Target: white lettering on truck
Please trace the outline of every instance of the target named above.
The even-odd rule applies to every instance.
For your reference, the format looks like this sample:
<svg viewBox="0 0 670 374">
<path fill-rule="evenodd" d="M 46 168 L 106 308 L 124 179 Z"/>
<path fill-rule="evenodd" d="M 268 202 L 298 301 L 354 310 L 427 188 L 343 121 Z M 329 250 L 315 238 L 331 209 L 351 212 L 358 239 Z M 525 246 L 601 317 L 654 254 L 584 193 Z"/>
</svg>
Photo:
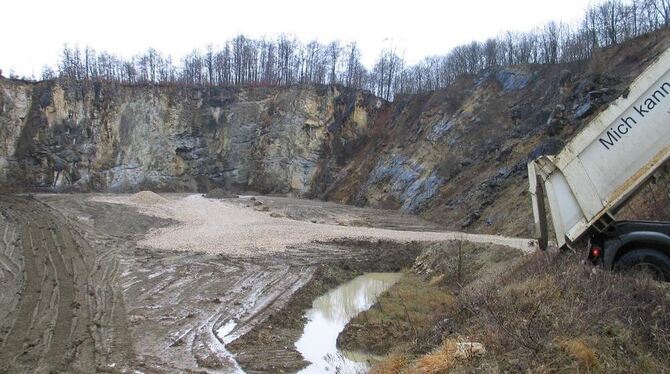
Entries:
<svg viewBox="0 0 670 374">
<path fill-rule="evenodd" d="M 631 130 L 633 126 L 638 124 L 638 120 L 634 119 L 634 114 L 627 117 L 622 117 L 619 124 L 612 127 L 601 137 L 597 140 L 604 146 L 606 150 L 609 150 Z M 633 105 L 634 111 L 641 120 L 659 105 L 663 99 L 670 95 L 670 82 L 665 82 L 648 97 L 642 101 L 642 104 L 637 104 Z"/>
</svg>

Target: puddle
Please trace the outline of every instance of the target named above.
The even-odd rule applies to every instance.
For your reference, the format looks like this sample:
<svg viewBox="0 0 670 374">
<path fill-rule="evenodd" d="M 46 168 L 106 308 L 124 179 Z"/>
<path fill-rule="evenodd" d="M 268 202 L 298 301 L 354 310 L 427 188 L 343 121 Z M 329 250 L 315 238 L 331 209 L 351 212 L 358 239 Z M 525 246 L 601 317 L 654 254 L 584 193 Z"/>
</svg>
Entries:
<svg viewBox="0 0 670 374">
<path fill-rule="evenodd" d="M 401 277 L 401 273 L 367 273 L 352 280 L 321 296 L 314 301 L 311 309 L 306 312 L 307 321 L 303 334 L 296 344 L 297 350 L 312 364 L 299 372 L 304 374 L 330 372 L 353 373 L 366 372 L 369 367 L 369 360 L 376 361 L 380 357 L 358 352 L 350 352 L 336 349 L 336 338 L 344 328 L 347 322 L 360 312 L 369 309 L 374 303 L 379 294 L 385 291 Z"/>
<path fill-rule="evenodd" d="M 233 331 L 237 324 L 234 320 L 230 319 L 227 323 L 223 325 L 217 330 L 216 334 L 219 339 L 224 345 L 230 343 L 238 337 L 230 333 Z"/>
<path fill-rule="evenodd" d="M 231 319 L 214 331 L 218 341 L 215 340 L 219 352 L 222 357 L 227 360 L 228 365 L 218 370 L 210 371 L 213 373 L 239 374 L 243 374 L 245 373 L 235 359 L 233 354 L 227 350 L 225 346 L 236 339 L 238 336 L 232 333 L 238 323 L 233 319 Z"/>
</svg>

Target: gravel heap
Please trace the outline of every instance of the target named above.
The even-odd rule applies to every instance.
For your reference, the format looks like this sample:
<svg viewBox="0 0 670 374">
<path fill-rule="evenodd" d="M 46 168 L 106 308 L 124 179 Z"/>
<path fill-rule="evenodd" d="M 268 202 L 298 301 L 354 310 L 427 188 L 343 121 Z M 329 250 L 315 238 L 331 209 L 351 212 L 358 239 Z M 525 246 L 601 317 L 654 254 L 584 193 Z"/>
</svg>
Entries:
<svg viewBox="0 0 670 374">
<path fill-rule="evenodd" d="M 150 205 L 161 204 L 167 202 L 168 200 L 153 192 L 149 191 L 142 191 L 132 195 L 129 200 L 133 203 L 146 205 Z"/>
<path fill-rule="evenodd" d="M 285 217 L 273 217 L 266 212 L 257 211 L 249 204 L 248 208 L 243 205 L 226 200 L 208 199 L 200 195 L 192 195 L 177 199 L 168 199 L 168 203 L 153 205 L 140 205 L 142 213 L 175 220 L 177 224 L 154 230 L 137 243 L 142 247 L 169 250 L 182 250 L 241 256 L 284 251 L 290 248 L 315 241 L 326 241 L 342 238 L 372 240 L 384 239 L 401 242 L 416 241 L 440 241 L 457 239 L 475 242 L 507 245 L 531 252 L 528 239 L 453 232 L 421 232 L 403 231 L 365 227 L 357 227 L 322 224 L 291 220 Z M 116 203 L 124 203 L 122 196 L 117 198 Z"/>
</svg>

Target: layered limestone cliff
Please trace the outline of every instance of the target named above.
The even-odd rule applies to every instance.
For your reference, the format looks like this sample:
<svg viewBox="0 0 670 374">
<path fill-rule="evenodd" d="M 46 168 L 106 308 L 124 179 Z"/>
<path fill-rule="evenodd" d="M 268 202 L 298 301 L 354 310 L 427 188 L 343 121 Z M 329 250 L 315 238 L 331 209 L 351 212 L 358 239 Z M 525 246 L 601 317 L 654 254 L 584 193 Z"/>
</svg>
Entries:
<svg viewBox="0 0 670 374">
<path fill-rule="evenodd" d="M 200 89 L 177 87 L 130 87 L 101 83 L 55 81 L 36 83 L 0 80 L 0 184 L 32 188 L 50 188 L 61 190 L 131 191 L 141 189 L 172 191 L 188 191 L 205 190 L 217 186 L 233 190 L 255 190 L 261 192 L 294 192 L 299 195 L 313 196 L 318 193 L 367 139 L 368 130 L 378 111 L 385 103 L 369 94 L 336 87 L 298 87 L 282 88 Z"/>
</svg>

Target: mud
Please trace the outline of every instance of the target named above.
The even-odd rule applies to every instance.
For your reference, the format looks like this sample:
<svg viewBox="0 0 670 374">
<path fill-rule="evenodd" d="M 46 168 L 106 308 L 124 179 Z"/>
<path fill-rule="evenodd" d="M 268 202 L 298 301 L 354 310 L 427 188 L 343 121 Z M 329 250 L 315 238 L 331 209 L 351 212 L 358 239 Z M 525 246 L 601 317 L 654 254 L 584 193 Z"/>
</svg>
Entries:
<svg viewBox="0 0 670 374">
<path fill-rule="evenodd" d="M 11 302 L 0 304 L 0 330 L 1 334 L 0 371 L 11 372 L 95 372 L 112 365 L 120 369 L 132 363 L 132 352 L 127 342 L 128 328 L 122 295 L 114 286 L 119 280 L 118 261 L 107 247 L 94 248 L 69 220 L 55 210 L 31 197 L 3 195 L 0 199 L 0 230 L 3 234 L 2 248 L 4 269 L 3 282 L 9 284 L 0 291 L 3 299 Z"/>
<path fill-rule="evenodd" d="M 304 312 L 311 307 L 314 299 L 339 285 L 356 277 L 364 272 L 396 272 L 412 264 L 422 247 L 419 243 L 406 244 L 390 242 L 381 242 L 373 243 L 361 241 L 343 241 L 331 244 L 342 251 L 341 256 L 317 267 L 308 283 L 292 296 L 286 307 L 277 311 L 246 334 L 229 345 L 229 349 L 236 352 L 238 362 L 249 373 L 284 372 L 294 372 L 307 366 L 308 362 L 303 359 L 295 346 L 303 331 L 305 325 Z"/>
<path fill-rule="evenodd" d="M 141 244 L 153 234 L 181 225 L 180 217 L 143 214 L 142 204 L 119 204 L 97 201 L 100 196 L 62 195 L 0 195 L 0 372 L 70 372 L 77 373 L 100 372 L 122 373 L 136 370 L 145 373 L 200 372 L 266 372 L 295 371 L 307 364 L 294 347 L 304 325 L 303 313 L 317 296 L 365 271 L 394 272 L 411 265 L 423 246 L 413 242 L 360 239 L 345 239 L 314 241 L 290 246 L 281 251 L 241 251 L 245 255 L 235 255 L 235 251 L 210 252 L 147 247 Z M 298 221 L 324 220 L 323 227 L 341 220 L 369 220 L 371 227 L 400 226 L 403 216 L 327 205 L 320 211 L 317 203 L 259 197 L 254 200 L 287 217 L 267 220 Z M 161 195 L 166 201 L 153 201 L 147 206 L 159 209 L 185 197 L 181 195 Z M 230 204 L 237 204 L 238 210 L 256 211 L 246 205 L 255 201 L 247 198 L 225 200 Z M 419 231 L 434 229 L 430 224 L 409 220 L 408 227 Z M 227 241 L 225 235 L 216 240 Z"/>
<path fill-rule="evenodd" d="M 313 223 L 360 227 L 369 227 L 408 231 L 441 231 L 442 227 L 434 223 L 422 219 L 415 215 L 393 210 L 385 210 L 370 208 L 362 208 L 353 206 L 315 200 L 290 198 L 279 196 L 253 196 L 253 202 L 262 204 L 290 219 Z M 250 205 L 250 196 L 243 196 L 240 200 L 228 200 L 241 206 Z"/>
</svg>

